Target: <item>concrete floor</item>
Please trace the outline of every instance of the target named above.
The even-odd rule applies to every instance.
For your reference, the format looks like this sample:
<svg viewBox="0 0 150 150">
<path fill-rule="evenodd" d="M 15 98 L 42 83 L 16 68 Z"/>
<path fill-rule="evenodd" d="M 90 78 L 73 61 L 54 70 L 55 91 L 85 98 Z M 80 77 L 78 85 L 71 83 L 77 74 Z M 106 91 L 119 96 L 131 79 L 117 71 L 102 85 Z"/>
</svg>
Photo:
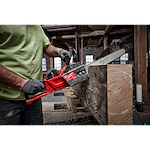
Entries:
<svg viewBox="0 0 150 150">
<path fill-rule="evenodd" d="M 58 91 L 54 92 L 56 93 L 52 93 L 42 98 L 43 120 L 44 125 L 98 125 L 97 121 L 95 119 L 91 114 L 90 112 L 78 111 L 80 112 L 74 113 L 67 109 L 61 109 L 55 110 L 55 107 L 53 107 L 57 104 L 62 104 L 69 105 L 67 100 L 65 96 L 61 96 L 63 92 L 62 90 Z M 56 95 L 58 96 L 55 96 Z"/>
<path fill-rule="evenodd" d="M 67 99 L 63 96 L 61 96 L 63 92 L 62 90 L 60 91 L 54 92 L 59 94 L 55 94 L 60 96 L 54 96 L 54 94 L 55 93 L 50 94 L 42 98 L 43 108 L 43 116 L 44 124 L 46 125 L 50 124 L 52 125 L 56 124 L 60 124 L 61 121 L 63 125 L 64 124 L 66 124 L 63 122 L 67 120 L 67 124 L 81 124 L 82 126 L 82 122 L 83 120 L 83 124 L 91 125 L 91 124 L 95 125 L 99 124 L 97 122 L 91 114 L 86 112 L 79 112 L 75 114 L 70 111 L 66 110 L 54 110 L 54 105 L 57 104 L 68 104 Z M 133 125 L 141 125 L 145 124 L 146 125 L 150 125 L 150 91 L 148 94 L 148 102 L 143 104 L 143 112 L 138 112 L 134 110 L 133 111 Z M 79 121 L 81 123 L 78 123 Z M 73 120 L 77 120 L 75 121 Z M 77 121 L 78 120 L 78 122 Z"/>
<path fill-rule="evenodd" d="M 150 125 L 150 92 L 148 92 L 148 102 L 144 103 L 143 106 L 143 112 L 137 112 L 136 114 L 136 111 L 133 111 L 133 124 L 136 125 L 141 125 L 145 124 L 146 125 Z"/>
<path fill-rule="evenodd" d="M 65 97 L 63 96 L 54 96 L 54 93 L 52 93 L 44 97 L 42 97 L 42 102 L 63 102 Z M 61 95 L 63 94 L 63 91 L 62 90 L 54 92 L 57 93 Z"/>
</svg>

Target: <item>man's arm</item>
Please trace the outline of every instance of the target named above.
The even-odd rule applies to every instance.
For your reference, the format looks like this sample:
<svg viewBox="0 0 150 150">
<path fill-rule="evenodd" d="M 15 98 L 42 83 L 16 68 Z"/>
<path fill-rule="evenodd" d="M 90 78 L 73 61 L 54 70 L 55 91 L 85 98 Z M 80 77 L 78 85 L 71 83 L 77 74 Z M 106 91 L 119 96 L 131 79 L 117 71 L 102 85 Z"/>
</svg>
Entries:
<svg viewBox="0 0 150 150">
<path fill-rule="evenodd" d="M 61 49 L 61 48 L 56 47 L 51 44 L 51 45 L 46 46 L 44 50 L 44 53 L 50 57 L 58 56 L 58 54 Z"/>
<path fill-rule="evenodd" d="M 30 80 L 23 79 L 23 78 L 10 71 L 1 65 L 0 66 L 0 83 L 13 87 L 17 89 L 22 90 L 26 93 L 29 94 L 34 94 L 41 91 L 44 87 L 44 84 L 37 80 L 30 79 Z M 46 46 L 46 48 L 44 50 L 45 54 L 46 54 L 50 57 L 58 56 L 62 58 L 64 60 L 65 57 L 68 56 L 69 56 L 70 59 L 71 57 L 71 53 L 66 50 L 64 50 L 60 48 L 56 47 L 52 45 L 48 45 L 50 46 Z"/>
<path fill-rule="evenodd" d="M 7 85 L 11 87 L 13 87 L 17 89 L 22 90 L 24 86 L 29 80 L 24 79 L 16 74 L 10 71 L 4 67 L 0 64 L 0 83 Z M 61 48 L 57 48 L 52 45 L 48 45 L 50 46 L 47 46 L 45 50 L 47 55 L 51 57 L 52 56 L 58 56 L 58 52 L 62 49 Z"/>
<path fill-rule="evenodd" d="M 1 65 L 0 66 L 0 83 L 5 84 L 7 85 L 15 88 L 21 90 L 24 85 L 28 80 L 24 79 L 21 77 L 10 71 Z"/>
<path fill-rule="evenodd" d="M 72 53 L 66 50 L 56 47 L 52 45 L 48 45 L 50 46 L 46 46 L 44 50 L 44 53 L 50 57 L 58 56 L 65 62 L 66 62 L 67 65 L 69 65 L 69 62 L 71 58 L 72 54 Z"/>
</svg>

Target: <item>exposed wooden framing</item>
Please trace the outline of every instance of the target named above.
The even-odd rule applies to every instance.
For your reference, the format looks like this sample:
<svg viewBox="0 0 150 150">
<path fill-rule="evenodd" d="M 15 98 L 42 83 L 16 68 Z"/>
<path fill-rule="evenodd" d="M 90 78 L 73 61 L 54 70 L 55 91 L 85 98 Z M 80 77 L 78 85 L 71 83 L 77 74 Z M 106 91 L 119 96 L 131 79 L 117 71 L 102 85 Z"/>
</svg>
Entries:
<svg viewBox="0 0 150 150">
<path fill-rule="evenodd" d="M 52 32 L 64 31 L 68 31 L 73 30 L 77 27 L 71 27 L 67 28 L 63 28 L 51 29 L 47 29 L 47 31 Z"/>
<path fill-rule="evenodd" d="M 64 49 L 68 49 L 68 47 L 65 43 L 65 42 L 60 36 L 56 36 L 57 40 L 57 41 Z"/>
<path fill-rule="evenodd" d="M 53 58 L 50 57 L 49 60 L 50 58 L 50 68 L 54 68 L 53 60 L 54 62 Z"/>
<path fill-rule="evenodd" d="M 75 36 L 75 48 L 77 52 L 77 39 L 78 33 L 76 31 Z"/>
<path fill-rule="evenodd" d="M 66 22 L 68 23 L 64 22 L 42 22 L 42 27 L 46 29 L 50 29 L 63 28 L 67 28 L 72 26 L 73 22 Z"/>
<path fill-rule="evenodd" d="M 150 78 L 150 26 L 148 24 L 148 42 L 149 48 L 148 53 L 149 57 L 148 62 L 148 68 L 149 80 Z"/>
<path fill-rule="evenodd" d="M 81 33 L 81 64 L 83 64 L 83 41 L 82 30 Z"/>
<path fill-rule="evenodd" d="M 60 37 L 62 37 L 62 39 L 71 39 L 75 38 L 75 35 L 65 35 Z"/>
<path fill-rule="evenodd" d="M 146 61 L 147 45 L 147 26 L 145 25 L 135 25 L 134 28 L 134 52 L 135 68 L 135 84 L 137 83 L 141 83 L 142 85 L 142 99 L 145 103 L 146 102 L 148 101 L 148 97 L 147 80 L 147 65 Z"/>
<path fill-rule="evenodd" d="M 108 37 L 104 37 L 104 50 L 108 48 Z"/>
<path fill-rule="evenodd" d="M 107 33 L 111 30 L 113 26 L 109 27 L 107 26 L 105 30 L 101 30 L 90 32 L 92 33 L 82 34 L 83 38 L 84 37 L 94 36 L 103 35 L 106 33 Z M 122 29 L 118 30 L 118 29 L 115 30 L 110 32 L 109 34 L 119 34 L 129 32 L 133 32 L 133 29 L 129 28 L 130 29 Z M 70 39 L 75 38 L 75 35 L 65 35 L 60 37 L 63 39 Z M 99 42 L 100 44 L 98 44 L 98 45 L 102 44 L 101 43 L 103 39 L 103 38 L 104 37 L 100 38 Z M 81 37 L 81 35 L 78 35 L 78 37 Z M 106 31 L 108 32 L 105 32 Z"/>
<path fill-rule="evenodd" d="M 110 32 L 113 27 L 113 25 L 107 25 L 104 31 L 106 32 L 103 34 L 106 34 Z M 100 46 L 104 38 L 104 37 L 101 37 L 98 43 L 98 46 Z M 106 38 L 104 39 L 106 40 L 107 39 L 108 41 L 108 37 Z M 106 44 L 106 41 L 103 43 Z M 106 49 L 105 47 L 104 50 Z M 108 46 L 108 45 L 107 44 L 107 46 Z"/>
<path fill-rule="evenodd" d="M 101 37 L 97 45 L 100 46 L 103 40 L 103 37 Z"/>
<path fill-rule="evenodd" d="M 82 33 L 82 35 L 78 35 L 78 37 L 81 37 L 82 36 L 82 37 L 98 36 L 98 35 L 104 35 L 104 30 L 98 30 L 98 31 L 94 31 L 89 33 Z M 75 35 L 63 35 L 63 36 L 60 36 L 62 39 L 72 39 L 72 38 L 75 38 Z M 54 37 L 55 37 L 55 36 Z M 58 36 L 59 37 L 59 36 Z"/>
<path fill-rule="evenodd" d="M 112 31 L 108 34 L 120 34 L 129 32 L 133 32 L 135 30 L 132 28 L 127 28 L 123 29 L 117 29 L 113 31 Z"/>
<path fill-rule="evenodd" d="M 105 29 L 105 33 L 109 33 L 113 27 L 113 25 L 107 25 Z"/>
<path fill-rule="evenodd" d="M 83 37 L 97 36 L 100 35 L 104 35 L 105 34 L 104 30 L 97 30 L 99 31 L 94 31 L 86 34 L 84 33 L 78 37 L 84 36 Z"/>
</svg>

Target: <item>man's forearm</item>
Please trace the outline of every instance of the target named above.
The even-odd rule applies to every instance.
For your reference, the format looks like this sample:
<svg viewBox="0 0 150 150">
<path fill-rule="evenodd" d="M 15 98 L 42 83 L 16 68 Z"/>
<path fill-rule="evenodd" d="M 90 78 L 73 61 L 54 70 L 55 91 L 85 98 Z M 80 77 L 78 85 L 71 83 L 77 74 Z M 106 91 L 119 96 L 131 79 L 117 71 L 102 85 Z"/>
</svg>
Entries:
<svg viewBox="0 0 150 150">
<path fill-rule="evenodd" d="M 44 53 L 50 57 L 58 56 L 58 52 L 62 49 L 57 47 L 56 47 L 52 45 L 48 45 L 50 46 L 46 46 L 44 52 Z"/>
<path fill-rule="evenodd" d="M 59 56 L 68 66 L 69 64 L 69 62 L 71 58 L 72 54 L 72 53 L 68 51 L 61 48 L 56 47 L 52 45 L 47 46 L 44 50 L 44 53 L 50 57 Z"/>
<path fill-rule="evenodd" d="M 24 85 L 28 80 L 24 79 L 21 77 L 12 72 L 5 68 L 1 65 L 0 66 L 0 83 L 5 84 L 7 85 L 15 88 L 21 90 Z"/>
</svg>

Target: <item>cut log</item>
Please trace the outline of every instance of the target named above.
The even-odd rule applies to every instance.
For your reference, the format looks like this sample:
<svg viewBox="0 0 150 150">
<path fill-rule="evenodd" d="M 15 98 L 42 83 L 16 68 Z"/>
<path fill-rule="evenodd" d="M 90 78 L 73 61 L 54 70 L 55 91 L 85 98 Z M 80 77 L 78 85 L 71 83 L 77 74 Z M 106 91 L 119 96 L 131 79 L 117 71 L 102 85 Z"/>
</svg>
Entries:
<svg viewBox="0 0 150 150">
<path fill-rule="evenodd" d="M 89 80 L 86 81 L 72 87 L 76 95 L 81 101 L 84 106 L 88 108 L 88 109 L 95 118 L 100 125 L 129 125 L 133 124 L 132 117 L 133 119 L 133 109 L 132 111 L 133 105 L 133 96 L 132 75 L 132 67 L 131 65 L 109 64 L 108 65 L 96 66 L 89 66 L 88 70 Z"/>
</svg>

